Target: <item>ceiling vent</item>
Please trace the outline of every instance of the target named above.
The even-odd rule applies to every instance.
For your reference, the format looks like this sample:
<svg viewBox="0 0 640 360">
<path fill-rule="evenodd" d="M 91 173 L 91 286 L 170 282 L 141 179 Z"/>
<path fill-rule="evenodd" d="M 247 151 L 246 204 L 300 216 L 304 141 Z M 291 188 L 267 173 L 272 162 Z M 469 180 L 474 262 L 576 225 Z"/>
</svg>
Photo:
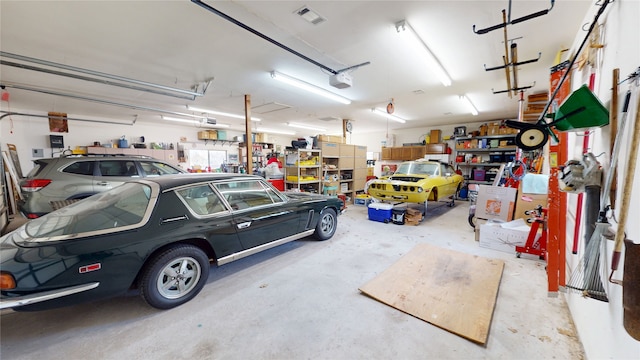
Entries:
<svg viewBox="0 0 640 360">
<path fill-rule="evenodd" d="M 296 14 L 301 17 L 308 22 L 312 24 L 317 25 L 327 20 L 323 17 L 308 7 L 307 6 L 303 6 L 303 7 L 295 11 L 295 15 Z"/>
<path fill-rule="evenodd" d="M 217 122 L 215 118 L 203 118 L 202 120 L 202 124 L 216 125 Z"/>
<path fill-rule="evenodd" d="M 341 121 L 342 119 L 338 117 L 328 116 L 329 117 L 325 117 L 319 118 L 319 120 L 326 121 L 336 121 L 340 120 Z"/>
<path fill-rule="evenodd" d="M 260 105 L 259 105 L 252 107 L 252 111 L 261 114 L 269 113 L 272 112 L 291 108 L 292 106 L 280 103 L 274 102 L 269 102 L 271 103 L 267 103 Z"/>
</svg>

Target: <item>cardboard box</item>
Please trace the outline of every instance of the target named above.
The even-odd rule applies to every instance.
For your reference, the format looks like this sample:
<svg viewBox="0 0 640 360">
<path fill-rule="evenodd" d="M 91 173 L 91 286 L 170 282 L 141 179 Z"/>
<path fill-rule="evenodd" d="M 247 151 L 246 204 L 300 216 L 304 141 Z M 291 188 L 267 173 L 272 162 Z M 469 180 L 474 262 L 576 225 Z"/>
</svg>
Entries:
<svg viewBox="0 0 640 360">
<path fill-rule="evenodd" d="M 209 131 L 205 130 L 203 131 L 198 131 L 197 136 L 198 139 L 201 140 L 207 140 L 211 139 Z"/>
<path fill-rule="evenodd" d="M 353 157 L 340 157 L 338 163 L 339 168 L 342 169 L 353 169 L 355 166 L 355 158 Z"/>
<path fill-rule="evenodd" d="M 344 142 L 344 138 L 340 136 L 328 135 L 318 135 L 317 137 L 317 141 L 325 142 L 342 143 Z"/>
<path fill-rule="evenodd" d="M 318 142 L 318 146 L 321 151 L 322 156 L 336 156 L 336 157 L 340 155 L 339 148 L 340 144 L 331 142 Z"/>
<path fill-rule="evenodd" d="M 409 207 L 406 209 L 405 216 L 405 225 L 418 225 L 422 220 L 422 212 L 419 210 Z"/>
<path fill-rule="evenodd" d="M 506 222 L 512 220 L 514 211 L 517 192 L 515 188 L 491 186 L 487 185 L 480 185 L 479 187 L 476 208 L 476 217 L 481 219 L 498 220 Z"/>
<path fill-rule="evenodd" d="M 260 142 L 262 143 L 267 142 L 266 135 L 265 133 L 255 133 L 255 142 Z"/>
<path fill-rule="evenodd" d="M 431 130 L 430 132 L 429 143 L 440 143 L 441 139 L 441 130 Z"/>
<path fill-rule="evenodd" d="M 517 246 L 525 246 L 530 230 L 523 219 L 519 219 L 505 223 L 497 223 L 489 222 L 480 226 L 480 232 L 479 243 L 480 247 L 488 248 L 514 254 L 516 253 L 515 248 Z M 536 237 L 536 241 L 538 241 L 541 235 L 539 232 Z M 534 241 L 534 247 L 536 246 Z"/>
<path fill-rule="evenodd" d="M 532 194 L 522 193 L 518 192 L 516 201 L 516 205 L 514 215 L 514 219 L 527 219 L 535 216 L 525 214 L 526 211 L 534 210 L 537 206 L 541 206 L 544 208 L 548 208 L 548 198 L 547 194 Z"/>
<path fill-rule="evenodd" d="M 342 156 L 353 157 L 355 153 L 355 146 L 350 144 L 342 144 L 342 142 L 339 146 L 339 152 L 340 156 Z"/>
<path fill-rule="evenodd" d="M 480 236 L 480 232 L 481 226 L 487 223 L 488 221 L 489 220 L 475 218 L 475 226 L 474 230 L 475 234 L 475 241 L 479 241 Z"/>
</svg>

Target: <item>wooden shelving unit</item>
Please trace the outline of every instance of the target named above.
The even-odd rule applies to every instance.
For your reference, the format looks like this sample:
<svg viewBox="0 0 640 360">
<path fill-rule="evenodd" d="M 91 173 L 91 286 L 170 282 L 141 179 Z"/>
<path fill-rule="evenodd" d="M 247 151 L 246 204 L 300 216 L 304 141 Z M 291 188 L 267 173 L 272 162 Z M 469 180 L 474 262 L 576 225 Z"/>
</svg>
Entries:
<svg viewBox="0 0 640 360">
<path fill-rule="evenodd" d="M 498 168 L 502 165 L 511 161 L 515 156 L 517 149 L 513 142 L 517 134 L 503 134 L 501 135 L 492 135 L 472 137 L 463 137 L 455 139 L 455 166 L 462 171 L 463 175 L 466 175 L 468 183 L 479 184 L 491 184 L 494 182 L 486 177 L 482 180 L 474 179 L 474 170 L 478 169 L 487 171 L 490 168 Z M 462 157 L 463 161 L 459 161 Z"/>
<path fill-rule="evenodd" d="M 316 193 L 321 193 L 321 182 L 322 178 L 321 159 L 321 151 L 316 149 L 298 149 L 294 150 L 289 150 L 285 152 L 285 162 L 284 166 L 285 178 L 285 191 L 293 190 Z"/>
<path fill-rule="evenodd" d="M 364 186 L 366 182 L 367 171 L 366 152 L 366 146 L 327 142 L 319 142 L 318 145 L 322 152 L 322 161 L 323 179 L 328 180 L 326 183 L 330 186 L 337 186 L 337 193 L 344 194 L 352 203 L 357 192 L 364 190 Z"/>
</svg>

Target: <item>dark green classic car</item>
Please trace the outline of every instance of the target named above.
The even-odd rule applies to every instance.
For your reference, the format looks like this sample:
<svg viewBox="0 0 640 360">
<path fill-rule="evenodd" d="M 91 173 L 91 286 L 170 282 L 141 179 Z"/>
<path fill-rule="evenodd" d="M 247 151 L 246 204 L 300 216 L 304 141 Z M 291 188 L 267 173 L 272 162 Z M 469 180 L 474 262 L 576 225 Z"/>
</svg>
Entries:
<svg viewBox="0 0 640 360">
<path fill-rule="evenodd" d="M 211 261 L 219 266 L 284 243 L 312 235 L 319 240 L 330 239 L 336 231 L 337 217 L 344 206 L 339 198 L 307 193 L 280 192 L 259 176 L 235 174 L 181 174 L 131 181 L 111 190 L 93 196 L 33 220 L 1 238 L 0 307 L 18 310 L 41 310 L 121 295 L 136 287 L 146 302 L 155 308 L 166 309 L 180 305 L 195 297 L 207 281 Z"/>
</svg>

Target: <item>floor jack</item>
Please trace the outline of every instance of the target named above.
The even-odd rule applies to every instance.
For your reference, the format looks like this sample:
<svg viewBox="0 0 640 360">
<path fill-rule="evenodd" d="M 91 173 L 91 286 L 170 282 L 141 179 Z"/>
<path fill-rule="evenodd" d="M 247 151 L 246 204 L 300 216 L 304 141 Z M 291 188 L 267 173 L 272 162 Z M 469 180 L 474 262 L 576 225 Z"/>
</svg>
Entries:
<svg viewBox="0 0 640 360">
<path fill-rule="evenodd" d="M 548 235 L 547 221 L 548 209 L 539 205 L 533 210 L 529 210 L 524 213 L 527 215 L 534 215 L 535 217 L 527 219 L 527 223 L 532 223 L 530 231 L 524 246 L 516 246 L 515 248 L 517 257 L 520 258 L 521 254 L 524 253 L 538 255 L 541 260 L 544 260 L 546 255 L 546 250 Z M 542 223 L 542 233 L 539 239 L 536 241 L 538 230 Z"/>
</svg>

